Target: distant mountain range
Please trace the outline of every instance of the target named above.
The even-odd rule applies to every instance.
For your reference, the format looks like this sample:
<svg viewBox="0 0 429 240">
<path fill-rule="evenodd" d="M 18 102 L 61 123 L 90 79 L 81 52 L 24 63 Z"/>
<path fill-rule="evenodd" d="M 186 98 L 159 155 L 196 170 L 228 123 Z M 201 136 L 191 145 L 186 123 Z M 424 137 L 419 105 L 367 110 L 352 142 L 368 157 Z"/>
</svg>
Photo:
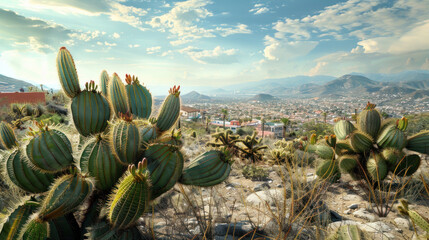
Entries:
<svg viewBox="0 0 429 240">
<path fill-rule="evenodd" d="M 423 98 L 429 98 L 429 71 L 419 70 L 417 71 L 405 71 L 400 73 L 390 74 L 368 74 L 354 73 L 345 75 L 338 78 L 331 76 L 297 76 L 285 78 L 273 79 L 267 79 L 259 81 L 225 86 L 215 89 L 208 87 L 199 87 L 198 91 L 193 91 L 182 95 L 183 102 L 200 101 L 209 101 L 213 98 L 225 97 L 232 98 L 243 98 L 260 101 L 273 100 L 277 97 L 310 98 L 315 97 L 363 96 L 373 94 L 380 94 L 397 95 L 400 97 L 410 97 L 414 99 Z M 22 88 L 26 89 L 33 85 L 27 82 L 5 76 L 0 74 L 0 92 L 15 92 Z"/>
<path fill-rule="evenodd" d="M 0 92 L 17 92 L 22 88 L 26 89 L 25 90 L 29 87 L 33 86 L 33 85 L 27 82 L 13 78 L 5 76 L 0 74 Z"/>
</svg>

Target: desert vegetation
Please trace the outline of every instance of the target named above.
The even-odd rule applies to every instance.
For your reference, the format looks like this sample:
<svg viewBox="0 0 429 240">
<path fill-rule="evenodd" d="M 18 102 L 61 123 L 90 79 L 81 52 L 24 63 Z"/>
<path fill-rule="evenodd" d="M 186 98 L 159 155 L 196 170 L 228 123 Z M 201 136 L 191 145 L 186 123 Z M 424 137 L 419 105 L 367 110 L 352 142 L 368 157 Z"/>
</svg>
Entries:
<svg viewBox="0 0 429 240">
<path fill-rule="evenodd" d="M 59 50 L 57 58 L 58 73 L 62 91 L 48 94 L 48 105 L 15 105 L 1 110 L 0 138 L 1 158 L 1 224 L 0 239 L 276 239 L 424 239 L 429 237 L 429 221 L 426 217 L 429 212 L 429 176 L 428 172 L 429 134 L 426 115 L 402 117 L 398 119 L 383 118 L 373 102 L 361 107 L 354 120 L 339 118 L 333 126 L 326 122 L 326 112 L 322 122 L 307 122 L 300 131 L 294 133 L 288 118 L 278 119 L 284 126 L 281 140 L 261 137 L 253 129 L 245 128 L 236 133 L 225 128 L 225 121 L 229 113 L 225 107 L 221 111 L 223 127 L 216 128 L 209 126 L 207 118 L 200 122 L 180 120 L 180 87 L 172 86 L 160 107 L 156 110 L 151 93 L 136 76 L 126 75 L 123 82 L 118 74 L 102 71 L 99 83 L 90 80 L 81 88 L 73 58 L 69 51 L 64 47 Z"/>
</svg>

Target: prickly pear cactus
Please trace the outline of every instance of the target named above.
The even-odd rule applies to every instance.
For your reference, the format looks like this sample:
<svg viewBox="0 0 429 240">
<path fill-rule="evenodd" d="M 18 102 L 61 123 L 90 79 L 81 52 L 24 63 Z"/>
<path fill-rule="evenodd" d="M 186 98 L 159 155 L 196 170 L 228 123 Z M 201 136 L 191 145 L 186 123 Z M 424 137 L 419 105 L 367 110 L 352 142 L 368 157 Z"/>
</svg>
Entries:
<svg viewBox="0 0 429 240">
<path fill-rule="evenodd" d="M 419 213 L 413 210 L 410 210 L 408 204 L 407 200 L 403 199 L 400 199 L 400 205 L 396 208 L 398 208 L 399 213 L 405 216 L 410 218 L 414 224 L 418 226 L 426 232 L 426 237 L 429 237 L 429 219 L 426 218 L 426 217 Z"/>
<path fill-rule="evenodd" d="M 180 111 L 180 87 L 173 87 L 166 98 L 156 118 L 150 116 L 152 112 L 152 98 L 150 92 L 133 76 L 127 75 L 125 79 L 129 85 L 125 87 L 117 73 L 110 79 L 106 71 L 100 75 L 101 93 L 93 81 L 86 83 L 85 88 L 81 90 L 72 56 L 66 48 L 62 46 L 57 57 L 58 74 L 63 90 L 70 99 L 71 115 L 76 131 L 69 131 L 69 127 L 48 125 L 36 122 L 25 138 L 17 140 L 11 127 L 5 123 L 0 123 L 1 166 L 3 179 L 10 187 L 11 194 L 17 193 L 32 196 L 12 207 L 4 220 L 0 234 L 0 239 L 51 239 L 55 240 L 68 239 L 144 239 L 137 225 L 137 220 L 142 217 L 150 202 L 167 192 L 178 182 L 191 185 L 208 187 L 221 183 L 229 176 L 232 163 L 229 150 L 211 150 L 194 159 L 187 167 L 181 150 L 182 144 L 180 131 L 169 131 L 178 120 Z M 84 215 L 77 218 L 77 212 Z M 107 217 L 103 212 L 107 209 Z"/>
<path fill-rule="evenodd" d="M 355 179 L 363 179 L 378 182 L 383 181 L 390 173 L 401 177 L 410 176 L 418 170 L 421 160 L 419 155 L 405 152 L 405 149 L 425 154 L 429 154 L 429 131 L 424 131 L 408 138 L 404 132 L 408 124 L 408 120 L 404 117 L 395 121 L 382 121 L 381 116 L 375 108 L 375 104 L 368 103 L 363 111 L 359 114 L 356 126 L 346 120 L 338 121 L 334 127 L 334 131 L 339 137 L 336 142 L 336 135 L 327 136 L 315 145 L 310 145 L 308 149 L 324 159 L 332 159 L 339 167 L 337 171 L 348 173 Z M 326 172 L 321 169 L 327 169 L 328 163 L 322 162 L 319 168 L 320 177 L 327 177 Z"/>
</svg>

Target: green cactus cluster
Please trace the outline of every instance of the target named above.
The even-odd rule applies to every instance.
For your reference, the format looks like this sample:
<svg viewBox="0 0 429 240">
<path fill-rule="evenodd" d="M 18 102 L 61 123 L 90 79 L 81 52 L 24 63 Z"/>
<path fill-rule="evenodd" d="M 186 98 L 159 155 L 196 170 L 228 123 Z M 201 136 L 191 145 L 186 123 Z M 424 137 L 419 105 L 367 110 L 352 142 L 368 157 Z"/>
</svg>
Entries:
<svg viewBox="0 0 429 240">
<path fill-rule="evenodd" d="M 399 213 L 406 217 L 410 218 L 414 226 L 416 225 L 426 232 L 426 237 L 429 237 L 429 219 L 420 213 L 416 211 L 409 209 L 408 201 L 404 199 L 400 199 L 400 205 L 397 206 Z"/>
<path fill-rule="evenodd" d="M 229 149 L 210 150 L 197 157 L 186 167 L 182 151 L 181 131 L 171 130 L 179 118 L 180 108 L 180 87 L 171 88 L 157 116 L 152 118 L 152 95 L 134 76 L 126 75 L 126 87 L 116 73 L 111 79 L 105 70 L 100 77 L 100 92 L 94 81 L 90 81 L 81 89 L 73 59 L 67 48 L 61 47 L 57 57 L 57 65 L 60 82 L 65 94 L 71 99 L 70 108 L 74 126 L 79 134 L 79 143 L 60 126 L 49 126 L 41 122 L 35 122 L 36 128 L 29 131 L 28 136 L 18 141 L 11 126 L 5 122 L 0 123 L 0 146 L 5 150 L 1 154 L 2 173 L 11 190 L 25 196 L 15 207 L 11 208 L 0 232 L 0 239 L 142 239 L 142 235 L 137 227 L 137 220 L 142 217 L 151 202 L 173 188 L 176 183 L 207 187 L 213 186 L 222 182 L 230 175 L 232 161 Z M 76 216 L 77 210 L 83 208 L 82 216 Z"/>
<path fill-rule="evenodd" d="M 270 151 L 271 159 L 267 161 L 270 164 L 276 164 L 288 162 L 289 163 L 294 163 L 292 162 L 298 158 L 299 158 L 298 155 L 297 150 L 305 150 L 305 148 L 308 144 L 308 142 L 305 137 L 300 137 L 302 138 L 296 138 L 292 140 L 288 140 L 288 141 L 284 139 L 276 141 L 274 144 L 275 148 L 274 148 Z"/>
<path fill-rule="evenodd" d="M 368 102 L 367 106 L 359 113 L 356 125 L 347 120 L 341 120 L 336 123 L 334 127 L 334 134 L 329 136 L 308 147 L 309 151 L 314 152 L 323 160 L 317 167 L 317 173 L 319 177 L 326 178 L 334 176 L 339 179 L 341 172 L 350 174 L 354 179 L 358 180 L 363 179 L 375 182 L 380 182 L 386 178 L 390 173 L 400 177 L 410 176 L 418 170 L 421 160 L 419 155 L 409 152 L 412 151 L 424 154 L 429 154 L 429 131 L 424 131 L 408 138 L 404 132 L 408 124 L 408 120 L 404 117 L 395 121 L 389 120 L 383 120 L 379 111 L 375 109 L 375 105 Z"/>
</svg>

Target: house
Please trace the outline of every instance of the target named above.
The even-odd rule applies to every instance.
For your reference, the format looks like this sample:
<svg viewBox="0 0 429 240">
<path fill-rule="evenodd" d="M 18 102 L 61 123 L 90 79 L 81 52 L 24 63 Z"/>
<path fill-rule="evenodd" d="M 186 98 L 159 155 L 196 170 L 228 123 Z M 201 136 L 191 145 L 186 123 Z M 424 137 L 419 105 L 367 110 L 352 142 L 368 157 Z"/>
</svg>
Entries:
<svg viewBox="0 0 429 240">
<path fill-rule="evenodd" d="M 188 119 L 196 119 L 200 117 L 200 110 L 198 109 L 186 106 L 181 106 L 180 112 L 182 116 Z"/>
<path fill-rule="evenodd" d="M 0 106 L 5 105 L 9 105 L 14 103 L 18 103 L 25 104 L 25 103 L 38 104 L 40 103 L 45 104 L 46 102 L 45 96 L 45 92 L 13 92 L 15 93 L 10 92 L 0 93 Z"/>
<path fill-rule="evenodd" d="M 240 122 L 236 120 L 233 120 L 229 121 L 225 121 L 225 128 L 227 129 L 231 129 L 233 133 L 237 133 L 235 132 L 240 128 L 241 128 Z M 210 121 L 210 125 L 219 126 L 219 127 L 223 127 L 223 120 L 215 120 L 211 122 Z"/>
<path fill-rule="evenodd" d="M 283 136 L 283 123 L 276 123 L 268 122 L 264 124 L 264 137 L 282 138 Z M 259 124 L 256 129 L 257 129 L 258 133 L 258 137 L 262 137 L 262 124 Z"/>
</svg>

